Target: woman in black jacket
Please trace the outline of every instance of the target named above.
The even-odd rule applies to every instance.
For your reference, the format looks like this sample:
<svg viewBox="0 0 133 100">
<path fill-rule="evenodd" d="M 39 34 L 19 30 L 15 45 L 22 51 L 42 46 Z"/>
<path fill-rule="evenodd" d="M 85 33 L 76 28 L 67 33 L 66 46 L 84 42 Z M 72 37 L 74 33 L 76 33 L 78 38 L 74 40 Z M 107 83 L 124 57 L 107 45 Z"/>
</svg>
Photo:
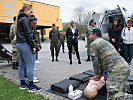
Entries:
<svg viewBox="0 0 133 100">
<path fill-rule="evenodd" d="M 33 78 L 34 74 L 33 75 L 34 70 L 33 63 L 33 55 L 36 51 L 35 47 L 35 43 L 33 37 L 32 27 L 30 22 L 29 19 L 32 14 L 33 10 L 31 6 L 29 5 L 24 5 L 22 8 L 21 12 L 17 17 L 17 19 L 15 23 L 16 27 L 15 25 L 15 29 L 14 31 L 16 35 L 16 48 L 18 49 L 19 53 L 19 64 L 18 73 L 20 78 L 20 82 L 21 84 L 20 89 L 25 89 L 29 88 L 28 92 L 34 92 L 36 90 L 40 90 L 41 88 L 36 86 L 33 82 Z M 29 84 L 27 87 L 27 84 L 24 79 L 24 69 L 26 65 L 27 69 L 27 75 Z"/>
<path fill-rule="evenodd" d="M 71 63 L 72 65 L 72 46 L 73 46 L 76 53 L 77 58 L 78 60 L 78 64 L 81 64 L 80 57 L 78 49 L 78 38 L 77 40 L 78 34 L 78 30 L 75 26 L 75 25 L 74 21 L 71 21 L 70 23 L 70 27 L 68 28 L 66 33 L 67 43 L 68 48 L 69 52 L 70 65 Z"/>
<path fill-rule="evenodd" d="M 120 42 L 121 32 L 121 28 L 119 22 L 119 20 L 118 19 L 114 19 L 112 26 L 112 27 L 109 31 L 109 33 L 110 43 L 114 46 L 117 51 L 119 50 Z"/>
</svg>

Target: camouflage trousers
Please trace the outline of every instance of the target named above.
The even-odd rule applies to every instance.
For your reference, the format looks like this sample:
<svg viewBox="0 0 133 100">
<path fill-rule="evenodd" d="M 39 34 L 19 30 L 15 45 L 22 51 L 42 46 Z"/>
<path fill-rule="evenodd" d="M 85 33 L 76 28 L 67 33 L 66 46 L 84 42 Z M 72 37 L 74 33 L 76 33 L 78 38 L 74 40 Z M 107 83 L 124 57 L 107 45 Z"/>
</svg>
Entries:
<svg viewBox="0 0 133 100">
<path fill-rule="evenodd" d="M 91 42 L 87 39 L 87 56 L 90 56 L 90 46 Z"/>
<path fill-rule="evenodd" d="M 17 62 L 18 64 L 19 60 L 18 55 L 18 51 L 16 47 L 16 45 L 12 45 L 12 62 Z"/>
<path fill-rule="evenodd" d="M 62 45 L 62 49 L 64 53 L 64 42 L 65 41 L 59 43 L 59 52 L 61 47 Z"/>
<path fill-rule="evenodd" d="M 109 73 L 108 78 L 106 82 L 107 94 L 107 100 L 131 100 L 131 95 L 127 93 L 124 91 L 126 87 L 125 86 L 127 79 L 130 73 L 130 68 L 129 70 L 128 65 L 124 64 L 126 65 L 119 66 L 115 68 Z"/>
<path fill-rule="evenodd" d="M 57 42 L 53 43 L 50 44 L 51 56 L 54 57 L 54 50 L 55 48 L 56 56 L 57 58 L 59 54 L 59 43 L 55 43 Z"/>
</svg>

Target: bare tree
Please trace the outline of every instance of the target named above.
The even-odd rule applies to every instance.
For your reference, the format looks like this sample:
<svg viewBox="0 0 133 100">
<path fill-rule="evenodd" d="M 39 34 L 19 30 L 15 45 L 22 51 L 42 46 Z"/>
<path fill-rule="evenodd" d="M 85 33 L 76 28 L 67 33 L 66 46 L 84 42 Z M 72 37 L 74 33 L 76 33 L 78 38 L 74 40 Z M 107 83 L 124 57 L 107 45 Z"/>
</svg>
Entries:
<svg viewBox="0 0 133 100">
<path fill-rule="evenodd" d="M 89 11 L 85 11 L 81 6 L 80 8 L 79 6 L 75 8 L 74 11 L 74 15 L 73 16 L 76 22 L 76 26 L 78 27 L 79 33 L 80 38 L 81 36 L 81 34 L 85 34 L 87 30 L 87 26 L 89 22 L 91 14 L 91 12 Z"/>
<path fill-rule="evenodd" d="M 78 7 L 74 9 L 74 17 L 76 21 L 79 25 L 82 25 L 84 14 L 84 9 L 82 7 L 78 6 Z"/>
</svg>

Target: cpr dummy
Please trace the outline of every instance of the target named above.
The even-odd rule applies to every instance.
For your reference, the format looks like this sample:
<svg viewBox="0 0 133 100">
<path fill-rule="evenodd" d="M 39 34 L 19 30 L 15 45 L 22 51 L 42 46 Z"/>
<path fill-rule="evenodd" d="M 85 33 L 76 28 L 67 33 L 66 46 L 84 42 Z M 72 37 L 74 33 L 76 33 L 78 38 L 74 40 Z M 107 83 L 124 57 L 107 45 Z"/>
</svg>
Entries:
<svg viewBox="0 0 133 100">
<path fill-rule="evenodd" d="M 90 80 L 87 86 L 84 90 L 84 96 L 89 99 L 91 99 L 95 97 L 97 96 L 95 95 L 97 95 L 99 90 L 101 89 L 104 84 L 105 86 L 105 82 L 104 77 L 100 77 L 102 78 L 98 81 L 92 80 Z"/>
</svg>

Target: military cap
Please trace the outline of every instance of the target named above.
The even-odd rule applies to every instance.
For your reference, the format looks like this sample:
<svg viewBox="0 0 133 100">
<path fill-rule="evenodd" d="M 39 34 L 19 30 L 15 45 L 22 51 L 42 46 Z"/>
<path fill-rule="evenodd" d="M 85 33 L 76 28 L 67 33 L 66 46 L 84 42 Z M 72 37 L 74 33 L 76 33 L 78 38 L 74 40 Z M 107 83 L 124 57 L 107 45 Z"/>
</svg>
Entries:
<svg viewBox="0 0 133 100">
<path fill-rule="evenodd" d="M 94 28 L 96 29 L 92 29 L 91 32 L 100 32 L 102 31 L 98 28 Z"/>
<path fill-rule="evenodd" d="M 91 19 L 89 23 L 90 23 L 96 20 L 92 19 Z"/>
</svg>

